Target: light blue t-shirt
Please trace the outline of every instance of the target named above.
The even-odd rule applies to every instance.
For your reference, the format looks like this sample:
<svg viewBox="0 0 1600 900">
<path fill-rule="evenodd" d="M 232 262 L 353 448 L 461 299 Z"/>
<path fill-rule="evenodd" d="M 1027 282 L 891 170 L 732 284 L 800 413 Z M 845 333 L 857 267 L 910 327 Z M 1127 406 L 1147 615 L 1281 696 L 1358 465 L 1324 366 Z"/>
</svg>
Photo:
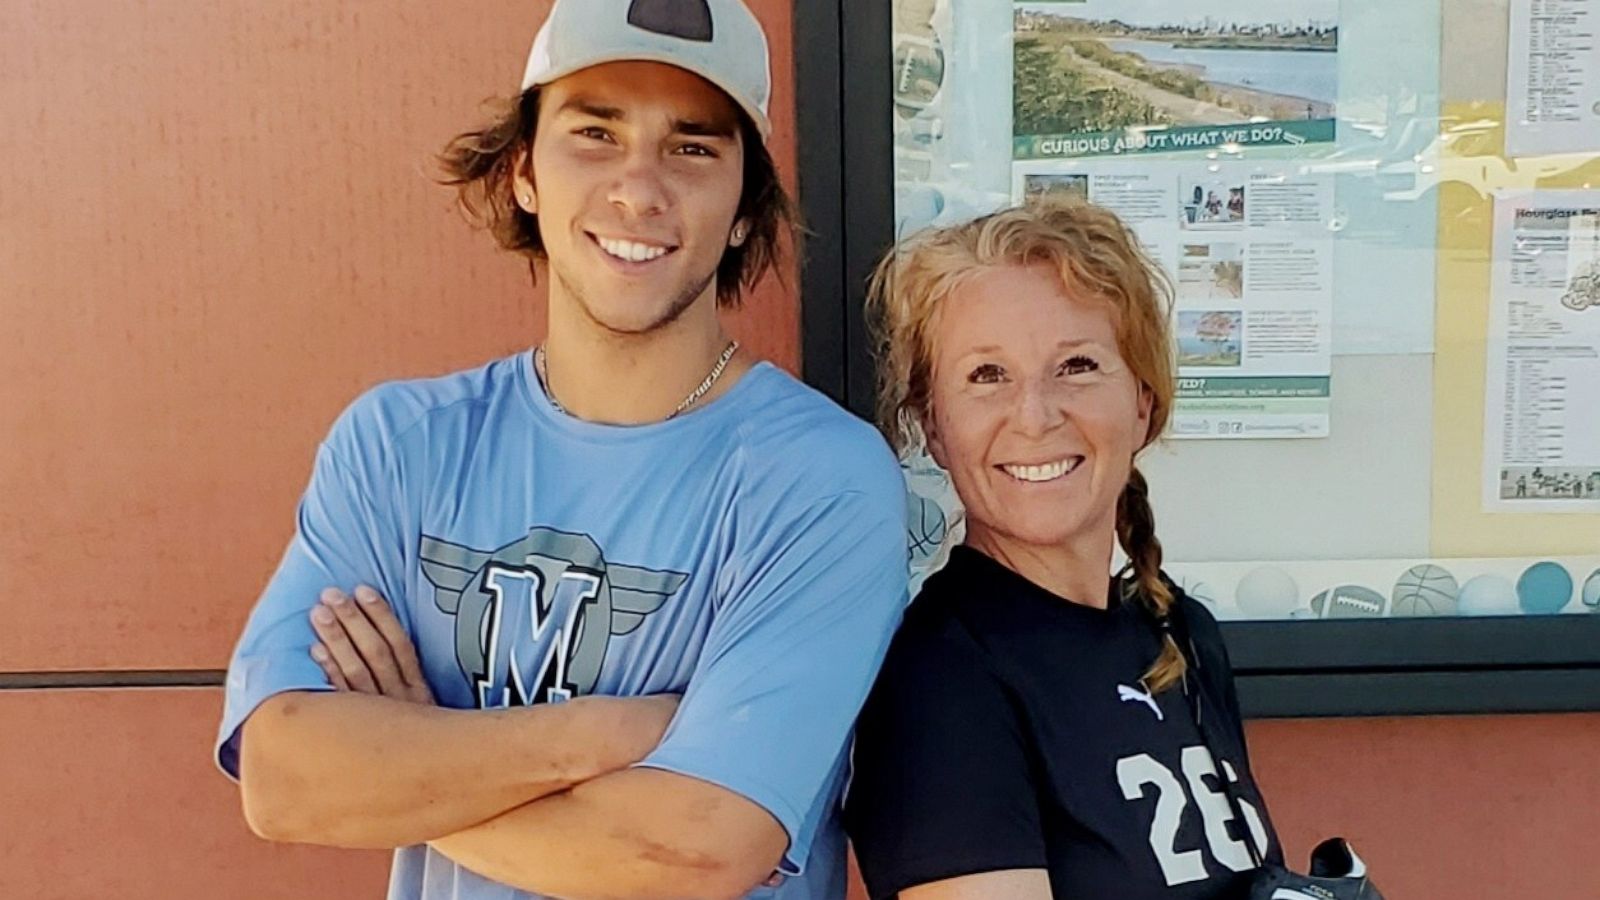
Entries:
<svg viewBox="0 0 1600 900">
<path fill-rule="evenodd" d="M 331 689 L 308 652 L 314 637 L 307 616 L 323 588 L 371 584 L 392 602 L 415 643 L 437 702 L 455 708 L 503 707 L 593 694 L 630 695 L 681 692 L 684 699 L 660 747 L 640 764 L 681 773 L 731 789 L 766 809 L 788 833 L 784 884 L 750 895 L 805 900 L 845 896 L 845 842 L 837 815 L 850 729 L 903 609 L 907 575 L 904 481 L 890 451 L 872 429 L 780 370 L 760 363 L 716 401 L 673 420 L 636 427 L 602 426 L 569 417 L 550 405 L 524 353 L 448 377 L 383 385 L 360 397 L 339 419 L 319 451 L 287 553 L 249 619 L 230 666 L 217 752 L 223 770 L 237 777 L 239 727 L 260 702 L 282 691 Z M 389 895 L 394 900 L 521 900 L 529 895 L 479 877 L 424 845 L 396 851 Z"/>
</svg>

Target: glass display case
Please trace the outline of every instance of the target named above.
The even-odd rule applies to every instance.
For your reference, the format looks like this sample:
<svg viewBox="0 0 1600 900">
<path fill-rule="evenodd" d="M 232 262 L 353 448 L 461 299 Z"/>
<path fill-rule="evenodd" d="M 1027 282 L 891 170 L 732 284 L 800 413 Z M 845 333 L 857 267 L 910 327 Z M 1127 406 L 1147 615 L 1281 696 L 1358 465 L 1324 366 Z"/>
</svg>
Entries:
<svg viewBox="0 0 1600 900">
<path fill-rule="evenodd" d="M 1061 0 L 896 0 L 797 6 L 802 197 L 811 231 L 803 274 L 806 377 L 864 415 L 871 413 L 871 360 L 860 312 L 865 274 L 897 237 L 1042 195 L 1070 195 L 1116 210 L 1162 266 L 1173 288 L 1180 393 L 1167 439 L 1143 457 L 1171 575 L 1223 620 L 1250 712 L 1272 715 L 1600 708 L 1600 149 L 1600 3 L 1595 0 L 1293 0 Z M 941 474 L 927 459 L 908 459 L 914 565 L 926 572 L 960 536 L 961 511 Z"/>
</svg>

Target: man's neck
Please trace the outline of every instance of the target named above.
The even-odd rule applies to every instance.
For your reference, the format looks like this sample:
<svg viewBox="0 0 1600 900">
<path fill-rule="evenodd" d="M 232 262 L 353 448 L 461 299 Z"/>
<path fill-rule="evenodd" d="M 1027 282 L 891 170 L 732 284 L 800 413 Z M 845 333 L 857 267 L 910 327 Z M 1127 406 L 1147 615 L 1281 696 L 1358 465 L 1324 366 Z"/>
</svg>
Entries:
<svg viewBox="0 0 1600 900">
<path fill-rule="evenodd" d="M 604 329 L 571 305 L 552 303 L 545 346 L 546 389 L 566 413 L 591 422 L 620 425 L 649 424 L 667 419 L 706 379 L 729 342 L 717 316 L 715 302 L 695 304 L 676 321 L 645 334 L 621 334 Z M 740 355 L 731 360 L 713 386 L 695 405 L 708 404 L 734 384 L 752 365 Z"/>
</svg>

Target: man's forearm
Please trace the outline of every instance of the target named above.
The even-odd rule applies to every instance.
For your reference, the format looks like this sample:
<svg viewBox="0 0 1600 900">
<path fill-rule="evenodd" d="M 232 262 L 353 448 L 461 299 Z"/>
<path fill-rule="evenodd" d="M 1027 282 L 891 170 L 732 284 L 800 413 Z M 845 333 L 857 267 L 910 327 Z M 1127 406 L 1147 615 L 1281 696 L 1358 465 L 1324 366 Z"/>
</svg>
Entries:
<svg viewBox="0 0 1600 900">
<path fill-rule="evenodd" d="M 655 744 L 649 728 L 629 728 L 628 717 L 652 715 L 644 700 L 591 697 L 560 704 L 492 711 L 451 710 L 356 693 L 298 693 L 281 694 L 266 701 L 245 722 L 241 752 L 241 777 L 246 816 L 255 832 L 269 839 L 361 848 L 389 848 L 419 843 L 466 828 L 536 799 L 630 764 Z"/>
<path fill-rule="evenodd" d="M 635 768 L 593 779 L 577 787 L 528 804 L 476 826 L 431 842 L 433 847 L 460 864 L 494 880 L 535 893 L 587 900 L 680 900 L 684 898 L 729 898 L 741 896 L 767 878 L 779 863 L 788 842 L 782 826 L 760 806 L 730 791 L 686 776 L 648 768 Z"/>
</svg>

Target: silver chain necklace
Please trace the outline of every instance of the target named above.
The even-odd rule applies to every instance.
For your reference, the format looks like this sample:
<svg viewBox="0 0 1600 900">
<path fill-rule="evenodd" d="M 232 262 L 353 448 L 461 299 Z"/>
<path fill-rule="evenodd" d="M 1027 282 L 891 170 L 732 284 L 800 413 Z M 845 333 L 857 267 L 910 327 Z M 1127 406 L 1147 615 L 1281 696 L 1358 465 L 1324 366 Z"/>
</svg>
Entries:
<svg viewBox="0 0 1600 900">
<path fill-rule="evenodd" d="M 740 346 L 738 340 L 732 340 L 718 358 L 711 371 L 698 387 L 687 396 L 665 420 L 669 420 L 683 413 L 696 403 L 713 387 Z M 564 414 L 569 414 L 556 399 L 551 388 L 547 368 L 545 348 L 541 343 L 535 350 L 534 358 L 537 374 L 546 397 L 557 412 Z"/>
</svg>

